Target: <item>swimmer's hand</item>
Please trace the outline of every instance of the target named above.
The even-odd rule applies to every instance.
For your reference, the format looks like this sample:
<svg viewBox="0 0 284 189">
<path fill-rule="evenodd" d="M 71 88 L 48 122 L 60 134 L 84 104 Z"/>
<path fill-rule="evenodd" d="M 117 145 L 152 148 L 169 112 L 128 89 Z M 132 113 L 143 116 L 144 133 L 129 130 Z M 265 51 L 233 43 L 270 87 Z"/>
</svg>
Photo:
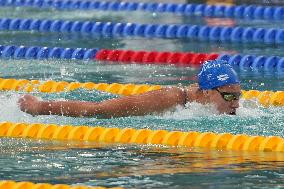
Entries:
<svg viewBox="0 0 284 189">
<path fill-rule="evenodd" d="M 19 98 L 18 102 L 19 108 L 20 106 L 21 111 L 25 112 L 34 116 L 39 114 L 40 102 L 37 98 L 31 95 L 26 94 Z"/>
</svg>

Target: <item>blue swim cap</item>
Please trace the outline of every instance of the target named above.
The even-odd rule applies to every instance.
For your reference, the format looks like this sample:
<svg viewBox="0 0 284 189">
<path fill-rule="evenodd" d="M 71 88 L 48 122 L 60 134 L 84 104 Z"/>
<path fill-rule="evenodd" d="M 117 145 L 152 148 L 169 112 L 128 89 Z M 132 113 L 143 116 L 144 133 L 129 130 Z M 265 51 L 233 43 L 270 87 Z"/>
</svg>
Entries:
<svg viewBox="0 0 284 189">
<path fill-rule="evenodd" d="M 226 85 L 235 84 L 239 84 L 240 82 L 236 73 L 229 63 L 225 61 L 221 60 L 211 60 L 204 63 L 198 75 L 198 81 L 200 89 L 207 90 L 207 89 L 211 89 L 219 87 Z"/>
</svg>

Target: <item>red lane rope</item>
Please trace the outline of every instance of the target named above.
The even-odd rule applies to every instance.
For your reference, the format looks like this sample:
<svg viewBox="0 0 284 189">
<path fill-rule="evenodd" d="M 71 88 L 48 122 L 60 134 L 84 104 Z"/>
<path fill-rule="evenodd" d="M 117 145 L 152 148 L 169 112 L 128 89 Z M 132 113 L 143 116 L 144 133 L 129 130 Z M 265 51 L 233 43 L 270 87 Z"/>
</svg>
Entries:
<svg viewBox="0 0 284 189">
<path fill-rule="evenodd" d="M 102 49 L 98 51 L 96 55 L 93 59 L 103 61 L 117 62 L 124 63 L 150 64 L 171 64 L 189 66 L 198 66 L 204 63 L 205 61 L 210 60 L 214 60 L 218 58 L 220 54 L 212 53 L 204 53 L 182 52 L 166 52 L 148 51 L 144 51 L 122 50 L 118 50 Z"/>
</svg>

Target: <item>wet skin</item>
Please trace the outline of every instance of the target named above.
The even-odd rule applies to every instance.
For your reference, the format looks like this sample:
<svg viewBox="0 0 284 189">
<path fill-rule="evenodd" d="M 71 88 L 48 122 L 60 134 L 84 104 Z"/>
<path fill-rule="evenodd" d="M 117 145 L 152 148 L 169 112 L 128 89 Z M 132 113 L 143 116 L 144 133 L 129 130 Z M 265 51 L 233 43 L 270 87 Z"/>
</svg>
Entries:
<svg viewBox="0 0 284 189">
<path fill-rule="evenodd" d="M 216 90 L 208 90 L 208 99 L 209 103 L 211 103 L 215 105 L 220 114 L 226 114 L 235 115 L 236 113 L 236 109 L 239 108 L 239 99 L 234 100 L 230 101 L 226 101 L 222 96 L 220 93 L 221 92 L 234 93 L 241 93 L 241 88 L 239 84 L 234 84 L 236 85 L 225 85 L 227 86 L 218 87 L 219 92 Z"/>
<path fill-rule="evenodd" d="M 221 115 L 222 114 L 229 114 L 234 115 L 236 114 L 236 110 L 239 106 L 239 100 L 226 101 L 219 92 L 235 93 L 240 93 L 241 91 L 240 85 L 228 85 L 217 88 L 220 92 L 215 89 L 209 90 L 200 90 L 197 84 L 192 84 L 187 89 L 185 94 L 181 88 L 174 87 L 166 88 L 137 95 L 127 96 L 117 98 L 103 101 L 99 103 L 95 102 L 73 101 L 39 101 L 36 97 L 29 95 L 25 95 L 19 99 L 19 105 L 21 110 L 33 115 L 57 115 L 77 117 L 82 117 L 99 115 L 107 118 L 133 116 L 139 116 L 157 112 L 163 112 L 179 105 L 184 106 L 184 103 L 189 102 L 193 102 L 195 101 L 204 104 L 214 104 Z"/>
</svg>

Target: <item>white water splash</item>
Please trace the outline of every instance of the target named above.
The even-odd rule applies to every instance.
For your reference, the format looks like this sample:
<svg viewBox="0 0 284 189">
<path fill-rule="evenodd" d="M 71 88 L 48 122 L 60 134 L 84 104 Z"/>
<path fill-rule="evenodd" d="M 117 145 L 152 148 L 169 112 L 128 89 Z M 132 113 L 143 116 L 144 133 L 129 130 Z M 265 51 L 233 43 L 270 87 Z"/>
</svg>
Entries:
<svg viewBox="0 0 284 189">
<path fill-rule="evenodd" d="M 240 106 L 237 110 L 236 115 L 242 117 L 255 117 L 253 118 L 267 116 L 270 114 L 264 111 L 264 107 L 257 102 L 257 100 L 245 100 L 241 99 L 240 102 Z"/>
<path fill-rule="evenodd" d="M 175 119 L 179 120 L 190 119 L 198 117 L 204 117 L 209 116 L 218 115 L 218 113 L 216 109 L 213 105 L 203 105 L 199 103 L 195 102 L 191 102 L 193 103 L 187 103 L 185 108 L 181 106 L 177 106 L 174 112 L 166 112 L 162 117 L 166 119 Z"/>
<path fill-rule="evenodd" d="M 75 118 L 59 116 L 45 116 L 47 115 L 41 116 L 33 116 L 24 112 L 21 111 L 19 107 L 17 102 L 21 95 L 22 94 L 10 93 L 0 93 L 0 122 L 4 122 L 6 121 L 13 122 L 17 122 L 38 123 L 61 123 L 59 122 L 68 123 L 74 123 L 74 120 L 80 118 Z"/>
<path fill-rule="evenodd" d="M 175 109 L 175 111 L 166 112 L 162 117 L 166 119 L 171 119 L 182 120 L 191 119 L 199 117 L 213 117 L 211 116 L 220 117 L 224 116 L 229 117 L 235 117 L 235 115 L 228 115 L 222 114 L 220 115 L 214 105 L 203 105 L 199 103 L 196 102 L 186 103 L 186 108 L 179 106 Z M 260 117 L 271 115 L 271 113 L 265 112 L 263 108 L 257 102 L 253 101 L 247 101 L 241 100 L 240 103 L 240 107 L 237 109 L 236 114 L 237 117 L 251 117 L 255 118 Z"/>
<path fill-rule="evenodd" d="M 25 121 L 28 119 L 29 115 L 21 111 L 18 106 L 17 102 L 19 98 L 22 95 L 18 94 L 4 93 L 5 94 L 0 94 L 0 121 L 2 122 L 7 121 L 20 122 Z"/>
</svg>

